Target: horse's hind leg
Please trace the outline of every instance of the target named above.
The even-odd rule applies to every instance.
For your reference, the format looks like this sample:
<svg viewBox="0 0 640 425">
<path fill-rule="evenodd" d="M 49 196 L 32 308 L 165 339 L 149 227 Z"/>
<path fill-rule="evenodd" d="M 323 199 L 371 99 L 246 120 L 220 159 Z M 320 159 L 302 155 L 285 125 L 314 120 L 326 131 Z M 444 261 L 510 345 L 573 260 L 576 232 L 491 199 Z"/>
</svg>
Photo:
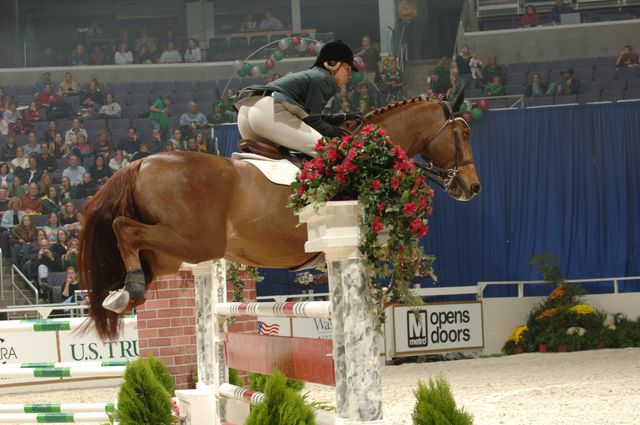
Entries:
<svg viewBox="0 0 640 425">
<path fill-rule="evenodd" d="M 118 242 L 118 246 L 125 268 L 124 293 L 108 302 L 121 312 L 126 310 L 131 302 L 138 304 L 144 301 L 144 294 L 146 290 L 146 283 L 153 276 L 145 276 L 140 258 L 140 251 L 149 251 L 157 255 L 151 257 L 172 257 L 186 262 L 197 263 L 205 260 L 224 256 L 226 244 L 226 237 L 211 241 L 208 252 L 204 252 L 200 249 L 196 249 L 199 245 L 195 242 L 202 239 L 203 235 L 186 235 L 177 231 L 173 227 L 163 224 L 147 225 L 126 217 L 117 217 L 112 224 Z M 151 264 L 151 270 L 167 270 L 167 267 Z M 221 224 L 218 235 L 226 235 L 225 226 Z"/>
</svg>

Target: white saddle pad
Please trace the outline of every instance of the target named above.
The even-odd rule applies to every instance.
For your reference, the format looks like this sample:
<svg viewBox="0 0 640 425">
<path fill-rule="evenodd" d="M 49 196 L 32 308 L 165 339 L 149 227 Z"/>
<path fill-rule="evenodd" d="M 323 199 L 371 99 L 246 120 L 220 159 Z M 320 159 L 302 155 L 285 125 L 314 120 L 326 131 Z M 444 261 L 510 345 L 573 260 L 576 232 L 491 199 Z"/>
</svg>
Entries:
<svg viewBox="0 0 640 425">
<path fill-rule="evenodd" d="M 233 153 L 231 157 L 233 159 L 248 162 L 258 168 L 270 182 L 277 184 L 289 186 L 294 181 L 297 174 L 300 170 L 289 161 L 284 159 L 280 160 L 276 160 L 249 153 Z"/>
</svg>

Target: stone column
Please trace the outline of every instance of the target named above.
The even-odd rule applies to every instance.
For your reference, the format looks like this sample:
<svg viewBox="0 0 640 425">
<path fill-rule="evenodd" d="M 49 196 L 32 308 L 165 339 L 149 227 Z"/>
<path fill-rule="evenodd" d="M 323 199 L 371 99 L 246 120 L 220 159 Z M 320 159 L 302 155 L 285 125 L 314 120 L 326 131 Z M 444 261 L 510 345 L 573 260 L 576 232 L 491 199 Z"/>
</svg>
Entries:
<svg viewBox="0 0 640 425">
<path fill-rule="evenodd" d="M 370 288 L 369 277 L 358 253 L 359 230 L 358 221 L 359 207 L 357 201 L 329 202 L 316 209 L 312 205 L 299 213 L 301 223 L 306 223 L 309 237 L 304 249 L 308 252 L 324 251 L 327 259 L 330 290 L 332 303 L 333 347 L 336 378 L 337 408 L 338 416 L 344 424 L 383 424 L 380 364 L 378 347 L 376 343 L 376 309 Z"/>
</svg>

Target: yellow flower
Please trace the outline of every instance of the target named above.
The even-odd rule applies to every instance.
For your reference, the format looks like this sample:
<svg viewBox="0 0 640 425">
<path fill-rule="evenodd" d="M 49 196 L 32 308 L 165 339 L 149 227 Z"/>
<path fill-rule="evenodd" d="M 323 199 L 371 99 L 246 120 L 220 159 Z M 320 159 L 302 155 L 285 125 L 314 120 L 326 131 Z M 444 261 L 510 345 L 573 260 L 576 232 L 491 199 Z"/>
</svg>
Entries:
<svg viewBox="0 0 640 425">
<path fill-rule="evenodd" d="M 581 315 L 593 314 L 597 311 L 592 306 L 585 304 L 579 304 L 574 306 L 569 309 L 570 311 Z"/>
<path fill-rule="evenodd" d="M 526 326 L 520 326 L 515 329 L 509 339 L 509 340 L 513 341 L 517 346 L 519 344 L 522 338 L 522 336 L 528 329 L 529 328 L 525 325 Z"/>
</svg>

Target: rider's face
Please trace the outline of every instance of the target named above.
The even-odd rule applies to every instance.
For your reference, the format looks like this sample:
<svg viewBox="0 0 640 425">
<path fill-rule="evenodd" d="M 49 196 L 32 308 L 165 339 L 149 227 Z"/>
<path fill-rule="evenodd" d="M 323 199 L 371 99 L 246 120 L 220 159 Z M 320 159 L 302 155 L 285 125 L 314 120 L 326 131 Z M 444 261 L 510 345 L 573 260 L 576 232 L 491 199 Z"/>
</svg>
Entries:
<svg viewBox="0 0 640 425">
<path fill-rule="evenodd" d="M 344 87 L 347 83 L 351 77 L 351 68 L 347 63 L 342 63 L 338 70 L 337 70 L 333 76 L 337 83 L 339 87 Z"/>
</svg>

